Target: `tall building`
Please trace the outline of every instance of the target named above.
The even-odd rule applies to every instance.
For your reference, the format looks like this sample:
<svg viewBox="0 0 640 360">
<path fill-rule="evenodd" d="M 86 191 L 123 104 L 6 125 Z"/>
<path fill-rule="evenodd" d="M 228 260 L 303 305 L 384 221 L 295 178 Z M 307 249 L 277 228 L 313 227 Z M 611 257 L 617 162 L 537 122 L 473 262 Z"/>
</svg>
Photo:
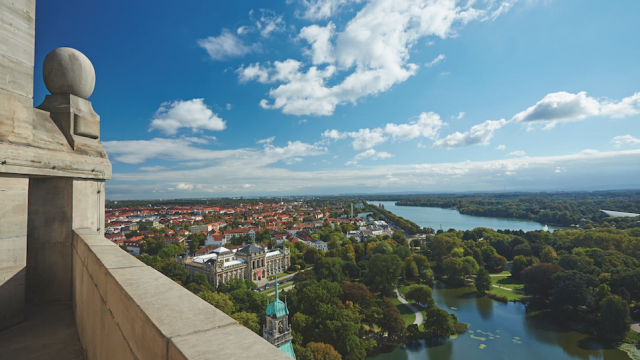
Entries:
<svg viewBox="0 0 640 360">
<path fill-rule="evenodd" d="M 289 313 L 286 302 L 282 302 L 279 298 L 278 289 L 278 282 L 276 278 L 275 296 L 274 300 L 268 304 L 266 311 L 266 323 L 263 328 L 263 338 L 294 359 L 296 358 L 291 342 L 292 338 L 291 331 L 291 327 L 288 322 L 288 317 Z"/>
</svg>

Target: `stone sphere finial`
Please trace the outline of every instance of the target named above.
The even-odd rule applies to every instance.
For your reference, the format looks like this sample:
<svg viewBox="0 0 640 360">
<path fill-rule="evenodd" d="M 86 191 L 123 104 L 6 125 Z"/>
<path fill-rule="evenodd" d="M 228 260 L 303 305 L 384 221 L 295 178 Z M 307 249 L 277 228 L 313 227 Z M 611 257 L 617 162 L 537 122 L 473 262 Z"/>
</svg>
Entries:
<svg viewBox="0 0 640 360">
<path fill-rule="evenodd" d="M 95 71 L 93 66 L 89 59 L 79 51 L 71 48 L 63 47 L 52 50 L 45 58 L 43 65 L 43 77 L 46 88 L 53 94 L 71 94 L 87 100 L 91 95 L 95 86 Z"/>
</svg>

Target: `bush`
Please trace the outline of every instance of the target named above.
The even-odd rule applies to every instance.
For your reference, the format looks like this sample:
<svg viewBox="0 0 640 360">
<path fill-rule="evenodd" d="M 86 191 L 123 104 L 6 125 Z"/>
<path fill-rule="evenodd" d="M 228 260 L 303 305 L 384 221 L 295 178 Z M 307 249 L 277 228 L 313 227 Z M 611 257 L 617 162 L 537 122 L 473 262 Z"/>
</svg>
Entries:
<svg viewBox="0 0 640 360">
<path fill-rule="evenodd" d="M 490 298 L 497 301 L 505 303 L 508 303 L 508 300 L 506 296 L 500 295 L 494 293 L 488 292 L 487 295 Z"/>
</svg>

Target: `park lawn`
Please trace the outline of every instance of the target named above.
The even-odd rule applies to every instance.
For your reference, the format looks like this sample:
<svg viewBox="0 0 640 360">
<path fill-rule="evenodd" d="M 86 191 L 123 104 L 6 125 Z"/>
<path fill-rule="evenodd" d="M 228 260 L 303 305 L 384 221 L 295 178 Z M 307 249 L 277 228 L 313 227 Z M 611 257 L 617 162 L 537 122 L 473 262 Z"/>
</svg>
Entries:
<svg viewBox="0 0 640 360">
<path fill-rule="evenodd" d="M 268 280 L 274 280 L 276 277 L 276 275 L 278 279 L 279 278 L 290 275 L 294 272 L 285 272 L 275 275 L 270 275 L 268 276 Z"/>
<path fill-rule="evenodd" d="M 490 292 L 498 295 L 502 295 L 506 297 L 508 301 L 518 301 L 522 299 L 525 295 L 523 294 L 517 293 L 513 291 L 509 290 L 502 289 L 494 287 L 492 287 L 490 291 Z"/>
<path fill-rule="evenodd" d="M 412 310 L 407 307 L 407 306 L 403 304 L 396 298 L 391 298 L 392 303 L 395 305 L 400 312 L 401 316 L 405 322 L 406 326 L 410 325 L 414 323 L 416 317 Z"/>
<path fill-rule="evenodd" d="M 406 299 L 406 294 L 409 290 L 409 286 L 402 286 L 398 288 L 399 293 L 410 303 L 420 310 L 423 316 L 423 319 L 426 319 L 427 315 L 426 314 L 426 309 L 423 307 L 415 303 L 414 301 Z M 424 324 L 419 324 L 419 329 L 420 331 L 424 331 Z M 414 317 L 414 322 L 415 320 L 415 315 Z M 411 324 L 413 323 L 412 321 Z"/>
<path fill-rule="evenodd" d="M 283 290 L 294 285 L 294 283 L 293 282 L 282 285 L 279 285 L 278 288 L 280 290 L 278 291 Z M 260 292 L 267 295 L 275 294 L 275 286 L 267 290 Z"/>
<path fill-rule="evenodd" d="M 494 272 L 497 270 L 490 270 L 489 272 L 491 276 L 500 275 L 510 275 L 511 273 L 511 272 L 507 270 L 503 270 L 498 272 Z"/>
<path fill-rule="evenodd" d="M 492 285 L 497 285 L 514 290 L 524 291 L 524 285 L 522 281 L 518 280 L 517 280 L 512 277 L 504 276 L 506 277 L 491 277 L 492 281 Z"/>
</svg>

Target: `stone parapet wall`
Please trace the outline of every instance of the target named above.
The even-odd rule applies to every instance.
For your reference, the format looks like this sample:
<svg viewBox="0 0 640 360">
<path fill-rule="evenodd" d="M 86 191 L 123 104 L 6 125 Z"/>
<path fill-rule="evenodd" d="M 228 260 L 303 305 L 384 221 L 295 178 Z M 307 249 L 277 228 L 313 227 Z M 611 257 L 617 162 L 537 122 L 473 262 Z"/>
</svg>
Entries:
<svg viewBox="0 0 640 360">
<path fill-rule="evenodd" d="M 155 270 L 136 259 L 102 236 L 96 234 L 94 229 L 77 229 L 73 231 L 72 278 L 72 299 L 79 336 L 87 360 L 100 359 L 217 359 L 290 359 L 288 356 L 242 325 Z"/>
</svg>

